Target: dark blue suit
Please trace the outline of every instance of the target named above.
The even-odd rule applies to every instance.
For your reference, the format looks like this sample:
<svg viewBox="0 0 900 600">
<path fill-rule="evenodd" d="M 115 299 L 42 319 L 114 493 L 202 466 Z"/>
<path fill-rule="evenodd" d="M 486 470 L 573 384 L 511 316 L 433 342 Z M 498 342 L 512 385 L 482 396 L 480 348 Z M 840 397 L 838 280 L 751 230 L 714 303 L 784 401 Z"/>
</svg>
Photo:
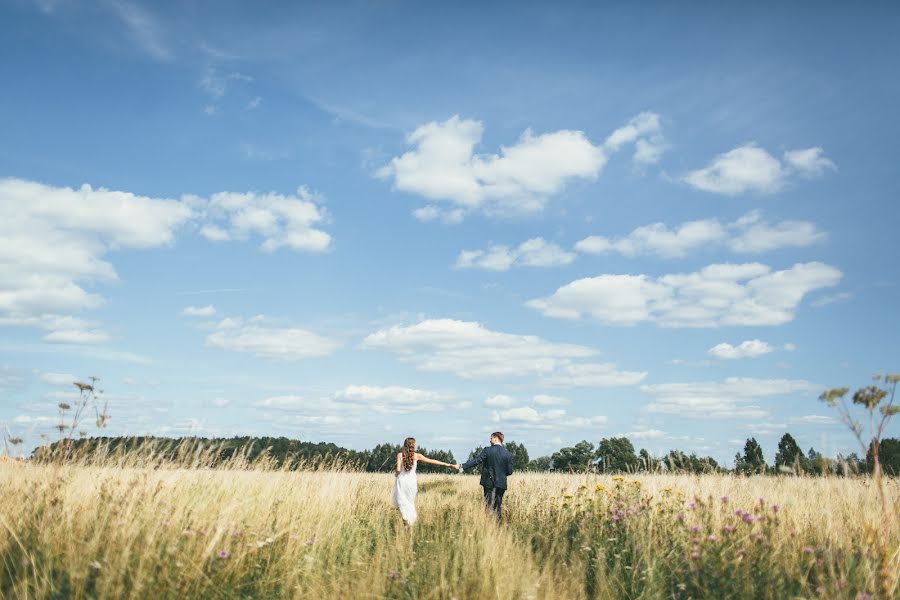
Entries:
<svg viewBox="0 0 900 600">
<path fill-rule="evenodd" d="M 511 453 L 501 444 L 496 444 L 484 448 L 478 456 L 461 465 L 463 470 L 482 465 L 480 482 L 484 490 L 484 496 L 486 505 L 495 512 L 499 519 L 501 513 L 503 496 L 507 488 L 507 477 L 513 473 L 513 463 Z"/>
</svg>

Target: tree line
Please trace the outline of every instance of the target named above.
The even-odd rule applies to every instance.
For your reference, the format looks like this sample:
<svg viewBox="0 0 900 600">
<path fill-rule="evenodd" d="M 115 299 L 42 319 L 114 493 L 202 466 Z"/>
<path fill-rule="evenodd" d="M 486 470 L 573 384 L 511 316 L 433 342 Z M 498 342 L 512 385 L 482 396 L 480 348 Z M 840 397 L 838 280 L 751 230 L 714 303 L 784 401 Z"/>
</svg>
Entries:
<svg viewBox="0 0 900 600">
<path fill-rule="evenodd" d="M 627 437 L 604 438 L 596 445 L 586 440 L 532 460 L 524 444 L 512 440 L 504 444 L 513 456 L 514 469 L 518 471 L 594 472 L 619 473 L 651 472 L 769 474 L 848 475 L 873 472 L 872 446 L 864 458 L 852 453 L 846 456 L 826 457 L 811 447 L 805 454 L 792 436 L 786 432 L 779 441 L 774 464 L 767 465 L 762 448 L 755 438 L 747 439 L 742 452 L 736 454 L 734 467 L 728 470 L 711 457 L 674 449 L 661 456 L 653 456 L 645 449 L 636 450 Z M 204 466 L 218 466 L 238 458 L 252 464 L 265 459 L 276 468 L 306 464 L 340 464 L 349 468 L 372 472 L 389 472 L 396 466 L 396 456 L 401 450 L 401 444 L 383 443 L 364 451 L 351 450 L 332 443 L 304 441 L 282 437 L 258 437 L 244 436 L 229 438 L 180 437 L 171 438 L 142 436 L 138 437 L 95 437 L 55 442 L 35 449 L 31 458 L 41 461 L 60 457 L 63 447 L 67 458 L 88 458 L 101 453 L 108 456 L 152 456 L 155 460 L 184 463 L 202 453 Z M 880 441 L 880 457 L 882 468 L 887 475 L 900 475 L 900 439 L 887 438 Z M 421 454 L 453 465 L 457 462 L 451 450 L 419 448 Z M 445 468 L 420 463 L 417 468 L 421 472 L 447 472 Z M 482 451 L 480 445 L 471 451 L 468 458 L 472 459 Z"/>
</svg>

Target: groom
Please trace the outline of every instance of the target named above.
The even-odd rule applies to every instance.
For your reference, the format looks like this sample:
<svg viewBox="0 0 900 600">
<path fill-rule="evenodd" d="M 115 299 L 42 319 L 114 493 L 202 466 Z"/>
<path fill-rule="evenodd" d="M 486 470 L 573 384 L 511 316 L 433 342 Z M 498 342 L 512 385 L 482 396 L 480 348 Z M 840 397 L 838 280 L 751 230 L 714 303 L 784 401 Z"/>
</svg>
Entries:
<svg viewBox="0 0 900 600">
<path fill-rule="evenodd" d="M 501 516 L 502 500 L 507 488 L 507 477 L 513 473 L 512 455 L 503 445 L 504 436 L 502 432 L 493 432 L 490 438 L 490 446 L 484 448 L 478 455 L 462 465 L 458 465 L 460 472 L 482 464 L 480 483 L 484 491 L 484 499 L 486 507 L 494 512 L 498 520 Z"/>
</svg>

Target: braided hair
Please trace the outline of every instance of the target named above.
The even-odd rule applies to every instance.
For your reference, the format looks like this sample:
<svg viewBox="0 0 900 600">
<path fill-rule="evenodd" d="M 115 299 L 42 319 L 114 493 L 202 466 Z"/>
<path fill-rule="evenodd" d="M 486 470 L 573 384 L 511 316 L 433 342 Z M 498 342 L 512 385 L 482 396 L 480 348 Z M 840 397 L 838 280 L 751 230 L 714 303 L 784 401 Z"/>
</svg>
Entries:
<svg viewBox="0 0 900 600">
<path fill-rule="evenodd" d="M 405 471 L 411 471 L 413 467 L 414 459 L 416 451 L 416 442 L 415 438 L 409 437 L 405 439 L 402 449 L 402 466 Z"/>
</svg>

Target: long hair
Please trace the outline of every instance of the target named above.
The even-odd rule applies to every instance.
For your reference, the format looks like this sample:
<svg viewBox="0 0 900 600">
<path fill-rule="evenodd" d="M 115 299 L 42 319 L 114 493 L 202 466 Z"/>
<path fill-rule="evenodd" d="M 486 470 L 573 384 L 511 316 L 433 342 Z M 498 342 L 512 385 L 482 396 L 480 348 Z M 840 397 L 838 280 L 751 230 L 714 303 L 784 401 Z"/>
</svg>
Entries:
<svg viewBox="0 0 900 600">
<path fill-rule="evenodd" d="M 404 471 L 411 471 L 413 467 L 416 446 L 416 442 L 415 438 L 409 437 L 405 439 L 402 449 L 402 463 Z"/>
</svg>

